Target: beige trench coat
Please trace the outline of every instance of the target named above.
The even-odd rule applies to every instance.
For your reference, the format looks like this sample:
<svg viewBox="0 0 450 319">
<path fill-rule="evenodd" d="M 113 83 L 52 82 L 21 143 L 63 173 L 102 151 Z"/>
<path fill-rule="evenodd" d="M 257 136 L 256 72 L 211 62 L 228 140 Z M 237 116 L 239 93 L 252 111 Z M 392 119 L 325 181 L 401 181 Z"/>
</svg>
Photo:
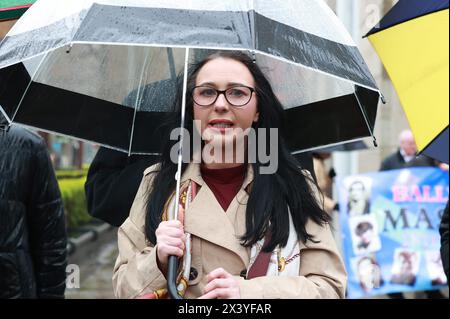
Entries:
<svg viewBox="0 0 450 319">
<path fill-rule="evenodd" d="M 300 268 L 296 277 L 279 276 L 255 278 L 247 281 L 239 274 L 248 267 L 250 250 L 240 245 L 239 238 L 245 231 L 245 217 L 248 187 L 253 178 L 251 165 L 241 188 L 225 213 L 214 195 L 202 178 L 198 164 L 190 164 L 181 178 L 183 182 L 189 178 L 202 187 L 185 213 L 185 231 L 192 234 L 192 267 L 197 270 L 198 275 L 190 281 L 184 298 L 195 298 L 203 295 L 203 288 L 207 284 L 206 275 L 215 269 L 221 267 L 234 276 L 239 281 L 241 297 L 246 299 L 261 298 L 344 298 L 347 276 L 329 225 L 322 227 L 312 222 L 308 223 L 306 229 L 319 243 L 308 242 L 300 246 Z M 116 261 L 113 273 L 113 285 L 115 296 L 119 298 L 134 298 L 166 286 L 166 279 L 157 266 L 156 257 L 156 249 L 146 239 L 144 234 L 146 197 L 154 175 L 155 165 L 145 170 L 143 179 L 128 217 L 118 230 L 118 241 L 119 255 Z"/>
</svg>

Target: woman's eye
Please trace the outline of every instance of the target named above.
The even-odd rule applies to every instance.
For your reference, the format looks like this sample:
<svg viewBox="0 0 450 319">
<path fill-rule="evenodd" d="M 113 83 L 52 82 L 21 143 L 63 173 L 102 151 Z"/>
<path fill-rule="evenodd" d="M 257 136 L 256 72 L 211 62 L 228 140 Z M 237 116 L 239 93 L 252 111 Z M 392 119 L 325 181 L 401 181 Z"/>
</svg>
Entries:
<svg viewBox="0 0 450 319">
<path fill-rule="evenodd" d="M 203 96 L 214 96 L 216 94 L 215 91 L 216 90 L 210 89 L 203 89 L 200 94 Z"/>
<path fill-rule="evenodd" d="M 240 89 L 231 89 L 230 88 L 229 93 L 231 96 L 239 97 L 246 96 L 247 94 L 244 90 Z"/>
</svg>

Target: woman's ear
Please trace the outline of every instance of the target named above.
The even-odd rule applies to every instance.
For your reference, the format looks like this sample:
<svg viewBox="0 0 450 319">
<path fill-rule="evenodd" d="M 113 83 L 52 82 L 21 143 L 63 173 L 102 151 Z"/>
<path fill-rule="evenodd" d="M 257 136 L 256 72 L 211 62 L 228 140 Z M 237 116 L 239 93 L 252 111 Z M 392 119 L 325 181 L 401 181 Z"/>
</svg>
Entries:
<svg viewBox="0 0 450 319">
<path fill-rule="evenodd" d="M 253 120 L 254 123 L 257 123 L 259 119 L 259 112 L 256 112 Z"/>
</svg>

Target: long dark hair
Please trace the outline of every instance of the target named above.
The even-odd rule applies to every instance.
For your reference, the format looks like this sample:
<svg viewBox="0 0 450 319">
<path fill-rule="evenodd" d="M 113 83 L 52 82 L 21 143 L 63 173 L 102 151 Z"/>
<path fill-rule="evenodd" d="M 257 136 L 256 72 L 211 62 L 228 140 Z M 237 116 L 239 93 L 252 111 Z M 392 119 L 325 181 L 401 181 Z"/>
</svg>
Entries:
<svg viewBox="0 0 450 319">
<path fill-rule="evenodd" d="M 271 234 L 270 241 L 263 250 L 270 252 L 278 245 L 284 247 L 287 243 L 289 232 L 289 208 L 292 215 L 293 223 L 299 239 L 303 242 L 309 240 L 314 241 L 313 236 L 307 233 L 306 224 L 310 219 L 320 225 L 330 221 L 330 216 L 319 206 L 307 181 L 308 177 L 303 174 L 299 163 L 289 152 L 283 137 L 284 112 L 281 104 L 274 94 L 270 84 L 260 69 L 247 54 L 237 51 L 219 51 L 210 55 L 205 59 L 190 68 L 188 76 L 188 93 L 194 88 L 197 75 L 202 67 L 208 62 L 217 58 L 227 58 L 243 63 L 251 73 L 255 81 L 255 89 L 258 99 L 259 120 L 252 125 L 258 135 L 258 128 L 266 128 L 266 150 L 269 150 L 270 128 L 278 128 L 278 170 L 273 174 L 260 174 L 260 168 L 264 166 L 258 159 L 252 165 L 254 173 L 254 177 L 246 209 L 246 232 L 241 239 L 241 244 L 246 247 L 250 247 L 265 236 L 268 230 Z M 164 132 L 165 141 L 159 170 L 155 172 L 153 182 L 154 188 L 148 193 L 148 198 L 145 231 L 147 237 L 152 243 L 156 243 L 155 231 L 161 221 L 161 216 L 166 202 L 175 190 L 176 184 L 174 177 L 177 170 L 177 164 L 172 162 L 170 156 L 170 150 L 177 141 L 171 141 L 168 137 L 171 129 L 179 127 L 180 120 L 182 89 L 180 82 L 175 104 L 173 114 L 164 125 Z M 189 93 L 186 98 L 186 109 L 185 126 L 190 134 L 192 151 L 193 121 L 193 102 Z M 182 173 L 186 170 L 187 164 L 183 164 Z M 312 183 L 317 186 L 311 178 Z"/>
</svg>

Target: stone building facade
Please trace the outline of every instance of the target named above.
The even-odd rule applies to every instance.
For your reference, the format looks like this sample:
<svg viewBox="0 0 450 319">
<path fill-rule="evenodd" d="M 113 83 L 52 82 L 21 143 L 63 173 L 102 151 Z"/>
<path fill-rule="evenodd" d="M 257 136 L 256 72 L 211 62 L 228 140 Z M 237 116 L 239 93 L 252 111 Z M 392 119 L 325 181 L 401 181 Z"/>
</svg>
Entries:
<svg viewBox="0 0 450 319">
<path fill-rule="evenodd" d="M 409 128 L 409 124 L 400 103 L 394 88 L 377 54 L 371 45 L 367 38 L 362 38 L 392 7 L 398 0 L 327 0 L 328 5 L 333 9 L 346 26 L 356 43 L 375 79 L 387 102 L 384 106 L 380 101 L 378 111 L 377 120 L 374 131 L 378 144 L 377 148 L 374 147 L 371 139 L 364 140 L 369 147 L 368 150 L 357 152 L 354 154 L 346 154 L 334 159 L 340 161 L 346 161 L 350 163 L 350 167 L 344 168 L 344 174 L 352 174 L 369 172 L 378 170 L 381 161 L 385 157 L 397 149 L 398 141 L 398 135 L 403 130 Z"/>
</svg>

